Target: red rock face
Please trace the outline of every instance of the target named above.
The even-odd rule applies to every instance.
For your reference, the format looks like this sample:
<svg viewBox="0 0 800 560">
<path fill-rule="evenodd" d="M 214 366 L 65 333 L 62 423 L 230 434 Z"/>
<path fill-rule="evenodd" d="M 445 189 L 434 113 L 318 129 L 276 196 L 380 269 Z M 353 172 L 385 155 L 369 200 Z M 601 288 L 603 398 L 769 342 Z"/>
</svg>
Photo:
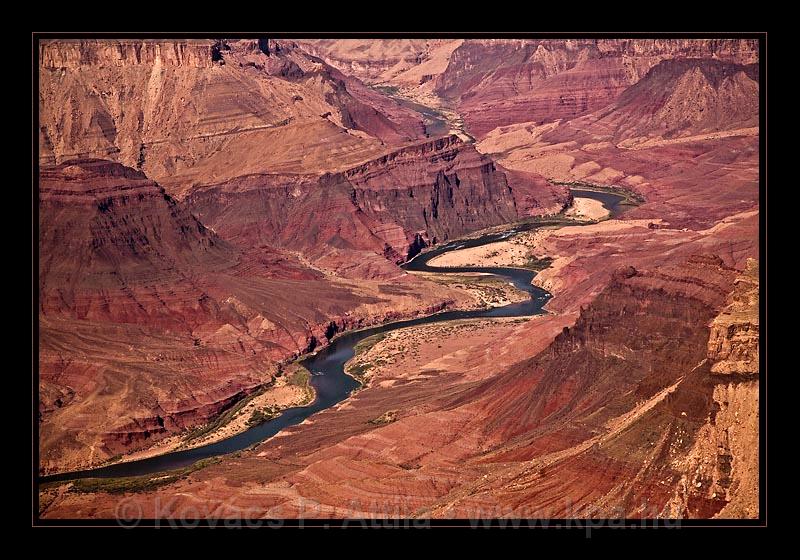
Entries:
<svg viewBox="0 0 800 560">
<path fill-rule="evenodd" d="M 606 140 L 627 145 L 655 137 L 668 140 L 683 137 L 756 127 L 758 123 L 759 107 L 758 64 L 746 66 L 705 59 L 679 59 L 664 61 L 655 66 L 637 83 L 624 91 L 614 103 L 587 116 L 570 121 L 563 128 L 542 137 L 547 141 L 559 142 L 563 140 L 593 142 Z"/>
<path fill-rule="evenodd" d="M 186 506 L 202 504 L 202 512 L 235 516 L 245 510 L 254 516 L 284 516 L 337 517 L 360 514 L 396 517 L 654 517 L 664 513 L 681 486 L 683 464 L 713 408 L 713 385 L 706 356 L 709 333 L 707 323 L 723 305 L 736 273 L 715 257 L 695 256 L 679 265 L 647 272 L 628 268 L 617 271 L 610 286 L 539 356 L 524 361 L 483 382 L 468 382 L 457 376 L 372 387 L 357 394 L 351 408 L 325 411 L 307 425 L 290 428 L 284 437 L 269 440 L 250 453 L 191 475 L 187 480 L 149 495 L 126 495 L 149 513 L 156 503 L 164 505 L 160 515 L 179 516 Z M 707 517 L 724 508 L 727 499 L 720 497 L 693 500 L 687 515 Z M 86 514 L 87 498 L 77 495 L 61 501 L 48 515 L 68 516 Z M 120 497 L 103 494 L 92 496 L 92 515 L 104 516 L 113 511 Z M 368 423 L 390 404 L 403 410 L 397 422 L 379 428 Z M 280 459 L 288 456 L 295 458 L 290 465 Z"/>
<path fill-rule="evenodd" d="M 334 93 L 326 95 L 326 100 L 341 110 L 343 126 L 364 131 L 390 145 L 399 145 L 425 136 L 425 128 L 419 116 L 375 91 L 364 86 L 359 80 L 345 75 L 336 70 L 326 68 L 323 75 L 330 79 L 334 88 Z"/>
<path fill-rule="evenodd" d="M 459 39 L 309 39 L 297 41 L 306 52 L 324 59 L 328 63 L 345 73 L 359 78 L 367 83 L 379 84 L 400 79 L 405 82 L 426 81 L 431 78 L 431 73 L 446 67 L 446 56 L 463 41 Z M 424 70 L 418 68 L 422 63 Z"/>
<path fill-rule="evenodd" d="M 382 255 L 386 244 L 370 230 L 364 217 L 352 200 L 352 188 L 340 174 L 321 177 L 278 176 L 249 176 L 226 183 L 196 190 L 186 198 L 187 203 L 200 218 L 227 238 L 243 247 L 273 246 L 301 252 L 313 261 L 346 275 L 358 275 L 359 270 L 372 276 L 393 277 L 400 272 Z M 358 270 L 350 270 L 354 265 L 362 265 Z"/>
<path fill-rule="evenodd" d="M 178 281 L 204 269 L 211 273 L 234 267 L 237 261 L 236 251 L 210 231 L 142 173 L 101 159 L 73 162 L 42 171 L 40 187 L 40 288 L 44 291 L 40 309 L 46 312 L 68 313 L 76 318 L 123 318 L 112 314 L 120 313 L 130 322 L 158 321 L 156 317 L 148 317 L 146 308 L 134 304 L 118 308 L 96 300 L 82 298 L 83 293 L 134 288 L 167 280 Z M 200 294 L 191 290 L 186 296 L 195 303 Z"/>
<path fill-rule="evenodd" d="M 224 240 L 140 172 L 108 161 L 84 160 L 41 170 L 39 291 L 40 449 L 43 470 L 74 468 L 99 462 L 124 451 L 145 447 L 160 438 L 205 422 L 271 378 L 278 362 L 324 341 L 331 321 L 342 330 L 418 312 L 433 312 L 453 301 L 433 290 L 414 300 L 414 279 L 396 280 L 407 288 L 385 295 L 378 284 L 358 287 L 327 279 L 290 254 L 259 242 L 243 250 Z M 340 208 L 328 208 L 346 226 L 357 227 Z M 393 266 L 381 255 L 375 256 L 386 267 Z"/>
<path fill-rule="evenodd" d="M 558 212 L 569 195 L 548 180 L 626 187 L 645 200 L 616 219 L 590 225 L 541 230 L 524 239 L 534 256 L 554 259 L 533 281 L 553 293 L 546 316 L 458 331 L 402 331 L 399 354 L 352 397 L 257 446 L 153 491 L 123 495 L 55 491 L 40 506 L 44 518 L 112 517 L 122 500 L 140 504 L 144 516 L 199 517 L 552 517 L 758 517 L 758 366 L 759 84 L 757 43 L 749 40 L 466 40 L 459 46 L 401 45 L 383 57 L 317 41 L 314 53 L 336 59 L 335 69 L 288 41 L 114 42 L 42 47 L 42 161 L 63 163 L 43 168 L 40 192 L 40 419 L 42 471 L 84 467 L 191 428 L 212 417 L 271 378 L 277 362 L 325 342 L 329 333 L 451 306 L 452 292 L 404 273 L 394 265 L 426 245 L 527 216 Z M 349 75 L 348 69 L 367 80 L 396 79 L 421 99 L 438 94 L 481 142 L 474 144 L 452 136 L 423 141 L 419 118 Z M 147 173 L 104 160 L 66 162 L 71 150 L 116 159 Z M 169 181 L 163 189 L 148 176 Z"/>
<path fill-rule="evenodd" d="M 533 360 L 519 364 L 500 379 L 475 388 L 463 401 L 477 400 L 471 407 L 490 412 L 486 433 L 499 444 L 482 463 L 494 464 L 519 463 L 514 479 L 494 476 L 458 505 L 441 511 L 449 517 L 479 506 L 486 508 L 502 505 L 516 513 L 551 511 L 550 515 L 657 516 L 673 493 L 679 476 L 675 455 L 686 454 L 693 436 L 711 411 L 711 390 L 704 353 L 708 338 L 708 328 L 695 328 L 712 318 L 731 286 L 734 273 L 715 258 L 694 257 L 682 266 L 642 274 L 631 267 L 618 271 L 609 287 L 582 313 L 573 327 L 566 328 L 546 351 Z"/>
<path fill-rule="evenodd" d="M 345 172 L 345 177 L 354 187 L 356 203 L 379 231 L 386 232 L 382 237 L 396 251 L 404 257 L 418 248 L 420 242 L 426 245 L 439 243 L 485 227 L 511 221 L 526 216 L 558 212 L 566 201 L 566 192 L 548 184 L 540 177 L 514 175 L 513 180 L 489 158 L 480 154 L 470 145 L 466 145 L 454 135 L 398 151 Z M 404 238 L 395 240 L 396 223 L 402 227 Z"/>
<path fill-rule="evenodd" d="M 195 189 L 186 199 L 193 212 L 227 239 L 245 246 L 266 244 L 302 252 L 320 264 L 329 263 L 337 270 L 351 277 L 361 274 L 396 276 L 398 270 L 382 260 L 401 262 L 421 247 L 442 242 L 479 229 L 515 220 L 521 217 L 559 211 L 566 200 L 565 189 L 552 186 L 534 174 L 514 173 L 511 178 L 489 158 L 478 153 L 473 147 L 452 136 L 401 149 L 341 173 L 318 178 L 306 176 L 251 176 L 223 184 Z M 352 264 L 365 257 L 371 266 L 352 269 Z"/>
<path fill-rule="evenodd" d="M 50 165 L 77 158 L 93 157 L 113 160 L 141 170 L 166 187 L 171 194 L 179 195 L 192 184 L 218 182 L 249 173 L 278 171 L 322 173 L 343 165 L 351 165 L 386 150 L 385 145 L 396 146 L 426 137 L 421 116 L 382 96 L 303 51 L 290 41 L 273 41 L 265 53 L 256 41 L 170 40 L 62 40 L 41 42 L 39 53 L 40 163 Z"/>
<path fill-rule="evenodd" d="M 452 53 L 447 70 L 436 78 L 437 91 L 445 97 L 456 100 L 470 132 L 480 138 L 496 127 L 518 122 L 547 122 L 559 119 L 569 119 L 605 106 L 615 100 L 625 89 L 638 81 L 654 66 L 664 59 L 689 58 L 710 58 L 743 64 L 757 61 L 757 43 L 753 41 L 713 40 L 656 41 L 652 40 L 543 40 L 539 41 L 475 40 L 465 42 Z"/>
</svg>

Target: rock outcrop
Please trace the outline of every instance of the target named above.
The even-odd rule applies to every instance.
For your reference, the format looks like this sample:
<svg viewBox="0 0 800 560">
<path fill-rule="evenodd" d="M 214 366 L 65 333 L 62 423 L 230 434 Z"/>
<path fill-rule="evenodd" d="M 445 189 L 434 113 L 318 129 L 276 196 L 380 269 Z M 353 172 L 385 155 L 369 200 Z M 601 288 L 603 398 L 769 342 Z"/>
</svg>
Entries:
<svg viewBox="0 0 800 560">
<path fill-rule="evenodd" d="M 201 68 L 211 68 L 214 63 L 212 55 L 216 42 L 212 40 L 151 40 L 131 39 L 125 40 L 84 39 L 80 40 L 64 40 L 44 41 L 39 44 L 39 59 L 42 67 L 53 70 L 69 69 L 78 70 L 91 66 L 149 66 L 153 65 L 182 66 Z"/>
<path fill-rule="evenodd" d="M 271 379 L 278 363 L 327 341 L 332 322 L 341 330 L 420 313 L 434 312 L 454 301 L 451 291 L 403 275 L 396 269 L 393 290 L 386 290 L 385 281 L 362 282 L 357 286 L 322 274 L 291 254 L 261 242 L 243 248 L 223 239 L 142 172 L 104 160 L 77 160 L 41 170 L 39 213 L 39 372 L 41 387 L 39 396 L 41 469 L 48 471 L 86 467 L 203 423 Z M 394 266 L 381 256 L 384 266 Z"/>
<path fill-rule="evenodd" d="M 742 65 L 709 59 L 677 59 L 661 61 L 634 85 L 622 92 L 616 101 L 582 116 L 568 120 L 539 125 L 534 122 L 523 122 L 494 129 L 477 146 L 480 151 L 494 155 L 500 165 L 510 170 L 535 173 L 552 180 L 577 184 L 622 187 L 643 196 L 647 203 L 625 214 L 627 218 L 649 218 L 665 221 L 657 227 L 699 230 L 713 227 L 726 228 L 725 223 L 731 216 L 758 209 L 759 105 L 758 64 Z"/>
<path fill-rule="evenodd" d="M 323 172 L 354 164 L 386 150 L 385 145 L 398 145 L 424 137 L 424 126 L 420 115 L 395 103 L 297 48 L 291 41 L 273 41 L 272 55 L 265 54 L 256 41 L 168 40 L 60 40 L 42 42 L 39 53 L 40 163 L 51 164 L 86 157 L 109 159 L 142 170 L 176 196 L 194 183 L 218 182 L 248 173 L 272 171 Z"/>
<path fill-rule="evenodd" d="M 707 354 L 713 383 L 711 411 L 705 423 L 696 433 L 693 446 L 680 466 L 683 474 L 666 509 L 668 515 L 683 517 L 757 518 L 760 506 L 761 487 L 759 463 L 760 451 L 760 432 L 759 427 L 760 407 L 758 315 L 758 261 L 749 258 L 745 272 L 734 280 L 734 288 L 727 300 L 729 304 L 712 320 Z"/>
<path fill-rule="evenodd" d="M 194 213 L 226 238 L 246 246 L 268 243 L 274 246 L 302 252 L 319 265 L 331 268 L 349 277 L 369 275 L 396 276 L 398 270 L 384 261 L 402 262 L 421 248 L 490 226 L 533 215 L 559 212 L 567 198 L 566 189 L 549 184 L 538 175 L 521 173 L 509 174 L 455 135 L 403 148 L 342 172 L 323 176 L 254 175 L 215 185 L 195 188 L 185 199 Z"/>
<path fill-rule="evenodd" d="M 602 108 L 615 100 L 625 89 L 639 81 L 653 67 L 665 59 L 692 58 L 706 58 L 747 65 L 758 60 L 757 41 L 728 40 L 475 40 L 465 42 L 452 53 L 447 69 L 436 78 L 436 89 L 443 97 L 455 100 L 470 132 L 480 138 L 494 128 L 518 122 L 544 123 L 560 119 L 569 119 Z"/>
<path fill-rule="evenodd" d="M 712 373 L 720 375 L 742 375 L 749 376 L 756 375 L 759 370 L 759 272 L 757 261 L 749 258 L 745 274 L 736 279 L 730 303 L 712 322 L 708 353 L 708 358 L 713 362 Z"/>
<path fill-rule="evenodd" d="M 676 59 L 662 61 L 654 67 L 639 81 L 626 90 L 611 104 L 586 116 L 575 119 L 549 133 L 542 135 L 542 141 L 557 143 L 567 140 L 584 144 L 608 141 L 623 147 L 630 148 L 654 139 L 671 140 L 687 137 L 696 137 L 740 129 L 752 129 L 758 126 L 759 102 L 758 64 L 742 65 L 707 59 Z"/>
<path fill-rule="evenodd" d="M 355 202 L 387 244 L 405 258 L 414 244 L 433 245 L 487 227 L 529 216 L 560 212 L 567 200 L 567 190 L 549 184 L 538 176 L 518 174 L 510 176 L 490 158 L 479 153 L 473 145 L 464 143 L 455 135 L 399 150 L 346 171 L 343 175 L 353 187 Z M 398 224 L 402 229 L 403 237 L 395 236 Z"/>
<path fill-rule="evenodd" d="M 101 299 L 96 301 L 82 299 L 81 294 L 91 290 L 99 294 L 104 291 L 139 287 L 167 281 L 179 282 L 198 273 L 216 273 L 237 265 L 237 251 L 207 228 L 142 172 L 103 160 L 78 160 L 41 170 L 39 191 L 40 209 L 40 309 L 83 319 L 110 318 L 136 322 L 139 315 L 142 322 L 158 322 L 158 316 L 147 315 L 147 309 L 131 300 L 131 306 L 110 306 Z"/>
<path fill-rule="evenodd" d="M 447 68 L 450 54 L 465 41 L 461 39 L 369 39 L 365 40 L 353 39 L 315 39 L 297 41 L 305 50 L 323 59 L 329 64 L 345 73 L 359 78 L 366 83 L 383 83 L 416 85 L 427 82 Z"/>
</svg>

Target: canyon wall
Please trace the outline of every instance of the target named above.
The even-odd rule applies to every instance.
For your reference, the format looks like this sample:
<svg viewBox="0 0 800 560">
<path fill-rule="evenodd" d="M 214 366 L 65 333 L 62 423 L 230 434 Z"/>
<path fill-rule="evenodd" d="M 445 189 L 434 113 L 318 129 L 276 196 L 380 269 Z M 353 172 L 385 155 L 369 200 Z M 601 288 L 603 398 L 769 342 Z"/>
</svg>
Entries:
<svg viewBox="0 0 800 560">
<path fill-rule="evenodd" d="M 436 78 L 436 89 L 443 97 L 455 100 L 470 132 L 480 138 L 494 128 L 518 122 L 544 123 L 560 119 L 569 119 L 605 106 L 615 100 L 624 90 L 644 77 L 650 69 L 665 59 L 686 58 L 707 58 L 742 64 L 758 62 L 757 41 L 690 40 L 523 40 L 519 41 L 487 40 L 466 41 L 452 53 L 447 70 Z"/>
<path fill-rule="evenodd" d="M 548 319 L 510 329 L 514 341 L 544 350 L 492 375 L 485 369 L 510 349 L 487 346 L 459 350 L 465 368 L 426 376 L 383 373 L 396 381 L 388 384 L 380 377 L 350 399 L 350 405 L 317 413 L 313 422 L 287 430 L 284 437 L 265 441 L 252 451 L 189 475 L 186 479 L 145 494 L 112 495 L 104 493 L 66 495 L 47 508 L 51 517 L 110 513 L 122 499 L 139 504 L 147 516 L 157 496 L 165 507 L 159 514 L 179 517 L 186 507 L 201 505 L 200 516 L 233 515 L 244 510 L 255 517 L 344 517 L 351 516 L 459 518 L 613 518 L 758 517 L 754 440 L 757 436 L 758 388 L 754 380 L 720 382 L 707 358 L 711 322 L 724 309 L 739 272 L 712 255 L 697 255 L 650 270 L 618 268 L 609 285 L 548 345 L 539 340 Z M 371 422 L 389 407 L 397 413 L 387 424 Z M 430 365 L 445 365 L 434 351 Z M 290 465 L 281 458 L 295 457 Z"/>
<path fill-rule="evenodd" d="M 536 175 L 514 174 L 511 178 L 489 158 L 478 153 L 472 145 L 451 136 L 406 147 L 340 173 L 321 177 L 269 175 L 244 177 L 222 184 L 196 188 L 185 198 L 190 208 L 206 223 L 228 239 L 247 246 L 266 243 L 303 253 L 319 265 L 331 267 L 344 275 L 374 274 L 396 275 L 397 270 L 384 260 L 402 262 L 423 248 L 476 230 L 533 215 L 559 212 L 568 198 L 565 188 L 552 186 Z"/>
<path fill-rule="evenodd" d="M 452 291 L 404 275 L 379 254 L 374 258 L 393 270 L 395 284 L 389 290 L 384 279 L 356 284 L 325 276 L 296 256 L 264 243 L 243 248 L 222 238 L 140 171 L 102 160 L 77 160 L 41 170 L 39 210 L 39 397 L 41 469 L 48 471 L 85 467 L 124 452 L 146 447 L 159 439 L 198 426 L 273 378 L 277 362 L 315 348 L 339 329 L 358 327 L 398 317 L 436 311 L 455 302 Z"/>
<path fill-rule="evenodd" d="M 39 54 L 40 163 L 60 163 L 69 159 L 91 157 L 110 159 L 141 170 L 177 196 L 194 183 L 216 182 L 249 173 L 270 171 L 322 172 L 353 164 L 385 150 L 385 145 L 399 145 L 425 136 L 421 116 L 376 93 L 301 50 L 292 41 L 274 41 L 263 50 L 258 41 L 166 40 L 60 40 L 41 42 Z"/>
<path fill-rule="evenodd" d="M 707 59 L 679 59 L 662 61 L 655 66 L 638 82 L 626 90 L 611 104 L 587 115 L 572 120 L 542 134 L 541 141 L 556 144 L 566 141 L 597 145 L 603 142 L 610 142 L 622 148 L 634 148 L 658 141 L 677 141 L 681 138 L 710 136 L 727 131 L 757 129 L 759 121 L 759 64 L 742 65 Z"/>
<path fill-rule="evenodd" d="M 658 63 L 639 81 L 622 92 L 614 102 L 579 117 L 540 125 L 534 122 L 524 122 L 496 128 L 477 144 L 479 151 L 493 155 L 505 169 L 535 173 L 560 182 L 619 187 L 636 192 L 646 202 L 626 213 L 625 219 L 649 219 L 653 229 L 680 230 L 684 228 L 700 232 L 712 228 L 722 229 L 733 216 L 758 211 L 758 176 L 760 91 L 758 63 L 741 64 L 712 59 L 667 59 Z M 753 222 L 752 239 L 757 239 L 757 224 Z"/>
<path fill-rule="evenodd" d="M 130 41 L 45 43 L 40 50 L 40 157 L 39 402 L 41 470 L 46 472 L 91 466 L 199 425 L 273 378 L 278 362 L 314 348 L 339 331 L 453 306 L 455 291 L 404 273 L 395 265 L 428 245 L 522 217 L 558 212 L 569 198 L 565 187 L 547 181 L 623 187 L 644 201 L 617 219 L 591 225 L 537 231 L 525 238 L 531 256 L 553 260 L 533 281 L 553 293 L 543 318 L 493 323 L 464 343 L 455 327 L 401 341 L 409 365 L 386 368 L 351 398 L 274 438 L 153 492 L 170 505 L 159 514 L 181 516 L 182 508 L 200 506 L 212 517 L 253 507 L 262 516 L 563 517 L 757 518 L 759 511 L 759 186 L 759 62 L 756 42 L 732 40 L 487 40 L 359 43 L 264 41 Z M 360 81 L 415 89 L 458 110 L 477 145 L 452 136 L 426 140 L 420 116 Z M 151 515 L 154 494 L 67 493 L 47 505 L 46 517 L 112 516 L 120 500 L 133 500 Z"/>
<path fill-rule="evenodd" d="M 112 305 L 103 299 L 82 299 L 81 294 L 90 290 L 102 295 L 106 291 L 151 286 L 163 281 L 179 283 L 198 274 L 211 274 L 230 269 L 238 263 L 236 251 L 207 228 L 141 172 L 104 160 L 83 160 L 41 170 L 39 194 L 40 259 L 39 282 L 41 294 L 40 308 L 84 319 L 124 319 L 130 322 L 169 323 L 173 311 L 179 315 L 183 312 L 174 307 L 160 318 L 150 314 L 131 297 L 128 305 Z M 187 294 L 188 301 L 172 301 L 179 307 L 195 308 L 199 292 Z"/>
<path fill-rule="evenodd" d="M 359 78 L 366 83 L 416 85 L 428 82 L 447 68 L 451 53 L 463 43 L 463 39 L 312 39 L 298 41 L 302 47 L 310 53 L 324 59 L 327 63 L 348 74 Z"/>
<path fill-rule="evenodd" d="M 419 143 L 426 133 L 420 116 L 302 50 L 294 41 L 254 40 L 74 40 L 41 42 L 39 51 L 40 183 L 40 413 L 42 469 L 52 471 L 91 465 L 203 423 L 270 379 L 277 363 L 326 341 L 330 332 L 442 309 L 464 295 L 404 274 L 394 265 L 429 243 L 525 216 L 559 210 L 566 195 L 534 175 L 517 174 L 511 185 L 502 169 L 455 138 Z"/>
<path fill-rule="evenodd" d="M 435 510 L 437 516 L 457 516 L 468 511 L 506 507 L 510 516 L 539 517 L 658 517 L 683 484 L 686 458 L 713 410 L 714 386 L 707 357 L 709 323 L 723 305 L 736 273 L 715 257 L 697 255 L 683 263 L 642 272 L 630 267 L 617 270 L 609 286 L 582 312 L 573 327 L 565 328 L 545 352 L 478 387 L 458 400 L 488 414 L 485 436 L 496 446 L 480 460 L 484 464 L 496 464 L 503 475 L 495 474 L 453 505 Z M 708 501 L 672 516 L 711 517 L 727 504 L 725 496 L 709 493 Z M 695 487 L 709 490 L 705 479 Z"/>
<path fill-rule="evenodd" d="M 727 304 L 711 323 L 707 353 L 713 385 L 711 413 L 698 431 L 693 444 L 683 463 L 683 475 L 666 509 L 667 514 L 675 516 L 705 517 L 713 511 L 720 518 L 758 518 L 762 483 L 759 465 L 760 443 L 759 419 L 760 415 L 759 308 L 759 290 L 758 261 L 749 258 L 746 269 L 734 280 L 734 288 L 726 300 Z"/>
<path fill-rule="evenodd" d="M 89 66 L 113 66 L 152 65 L 185 66 L 199 68 L 211 68 L 214 63 L 213 51 L 215 42 L 211 40 L 177 40 L 119 39 L 115 40 L 99 39 L 83 39 L 81 40 L 64 40 L 42 41 L 39 45 L 39 59 L 42 67 L 53 70 L 64 69 L 76 70 Z"/>
<path fill-rule="evenodd" d="M 550 185 L 539 176 L 511 176 L 488 157 L 480 154 L 473 145 L 464 143 L 456 135 L 440 139 L 400 150 L 346 171 L 344 175 L 354 188 L 356 204 L 376 226 L 387 243 L 404 257 L 411 256 L 422 247 L 455 238 L 479 229 L 512 221 L 523 217 L 560 212 L 568 198 L 566 189 Z M 401 224 L 404 236 L 400 236 L 393 224 Z"/>
<path fill-rule="evenodd" d="M 708 357 L 714 362 L 712 372 L 719 375 L 756 375 L 759 370 L 759 274 L 758 261 L 749 258 L 744 274 L 736 279 L 729 305 L 716 317 L 711 326 Z"/>
</svg>

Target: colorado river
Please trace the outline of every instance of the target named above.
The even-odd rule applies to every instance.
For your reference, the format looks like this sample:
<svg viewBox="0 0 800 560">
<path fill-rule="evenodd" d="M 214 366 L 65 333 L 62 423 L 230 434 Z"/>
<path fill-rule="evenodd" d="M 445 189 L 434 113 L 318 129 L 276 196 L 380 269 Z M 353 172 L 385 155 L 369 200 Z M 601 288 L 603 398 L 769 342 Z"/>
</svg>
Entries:
<svg viewBox="0 0 800 560">
<path fill-rule="evenodd" d="M 311 383 L 316 393 L 315 401 L 306 406 L 287 409 L 277 417 L 224 440 L 192 449 L 180 450 L 144 459 L 114 464 L 98 468 L 39 477 L 40 483 L 85 478 L 104 478 L 138 476 L 176 469 L 190 465 L 199 460 L 242 450 L 271 437 L 287 427 L 296 425 L 317 412 L 324 410 L 346 399 L 360 384 L 344 372 L 344 364 L 354 356 L 354 347 L 359 341 L 376 334 L 412 326 L 459 319 L 533 316 L 543 313 L 542 308 L 551 296 L 545 291 L 530 284 L 536 272 L 520 268 L 482 267 L 437 267 L 426 264 L 433 258 L 449 251 L 489 244 L 506 239 L 521 232 L 562 222 L 537 221 L 518 224 L 505 231 L 487 234 L 473 239 L 453 241 L 419 255 L 402 266 L 407 270 L 446 273 L 482 272 L 491 274 L 511 282 L 514 286 L 530 295 L 529 300 L 500 307 L 465 311 L 446 311 L 423 317 L 396 322 L 343 334 L 334 338 L 329 345 L 299 362 L 312 373 Z M 625 196 L 610 193 L 577 189 L 571 189 L 574 196 L 599 200 L 610 213 L 610 217 L 616 217 L 624 208 Z"/>
</svg>

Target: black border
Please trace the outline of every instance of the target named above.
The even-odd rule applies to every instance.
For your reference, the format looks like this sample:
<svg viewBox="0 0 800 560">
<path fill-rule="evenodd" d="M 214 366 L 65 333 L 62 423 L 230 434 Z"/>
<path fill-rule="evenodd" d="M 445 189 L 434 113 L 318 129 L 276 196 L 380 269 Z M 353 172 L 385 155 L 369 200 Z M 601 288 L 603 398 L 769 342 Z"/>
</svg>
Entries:
<svg viewBox="0 0 800 560">
<path fill-rule="evenodd" d="M 759 43 L 759 192 L 760 342 L 759 405 L 760 409 L 759 456 L 760 483 L 758 519 L 683 519 L 677 527 L 674 520 L 632 519 L 547 519 L 547 529 L 564 529 L 571 533 L 605 532 L 612 528 L 673 529 L 662 533 L 674 533 L 676 528 L 767 527 L 767 379 L 767 281 L 768 259 L 767 232 L 768 213 L 767 180 L 767 88 L 767 32 L 327 32 L 32 32 L 32 187 L 31 191 L 32 231 L 31 263 L 32 297 L 32 372 L 31 385 L 32 407 L 32 527 L 125 527 L 116 519 L 43 519 L 39 518 L 38 467 L 39 463 L 38 390 L 38 343 L 39 335 L 38 312 L 39 303 L 38 280 L 39 242 L 37 225 L 39 220 L 38 189 L 39 180 L 38 141 L 39 41 L 56 39 L 249 39 L 267 36 L 271 38 L 298 39 L 318 38 L 323 39 L 461 38 L 540 39 L 757 39 Z M 544 529 L 543 523 L 534 523 L 530 520 L 505 520 L 427 519 L 425 523 L 404 519 L 290 519 L 286 520 L 262 520 L 261 528 L 313 528 L 332 529 L 341 528 L 400 527 L 502 529 Z M 227 523 L 223 520 L 189 520 L 189 527 L 247 527 L 246 523 Z M 172 527 L 179 524 L 169 520 L 141 519 L 136 527 Z"/>
</svg>

